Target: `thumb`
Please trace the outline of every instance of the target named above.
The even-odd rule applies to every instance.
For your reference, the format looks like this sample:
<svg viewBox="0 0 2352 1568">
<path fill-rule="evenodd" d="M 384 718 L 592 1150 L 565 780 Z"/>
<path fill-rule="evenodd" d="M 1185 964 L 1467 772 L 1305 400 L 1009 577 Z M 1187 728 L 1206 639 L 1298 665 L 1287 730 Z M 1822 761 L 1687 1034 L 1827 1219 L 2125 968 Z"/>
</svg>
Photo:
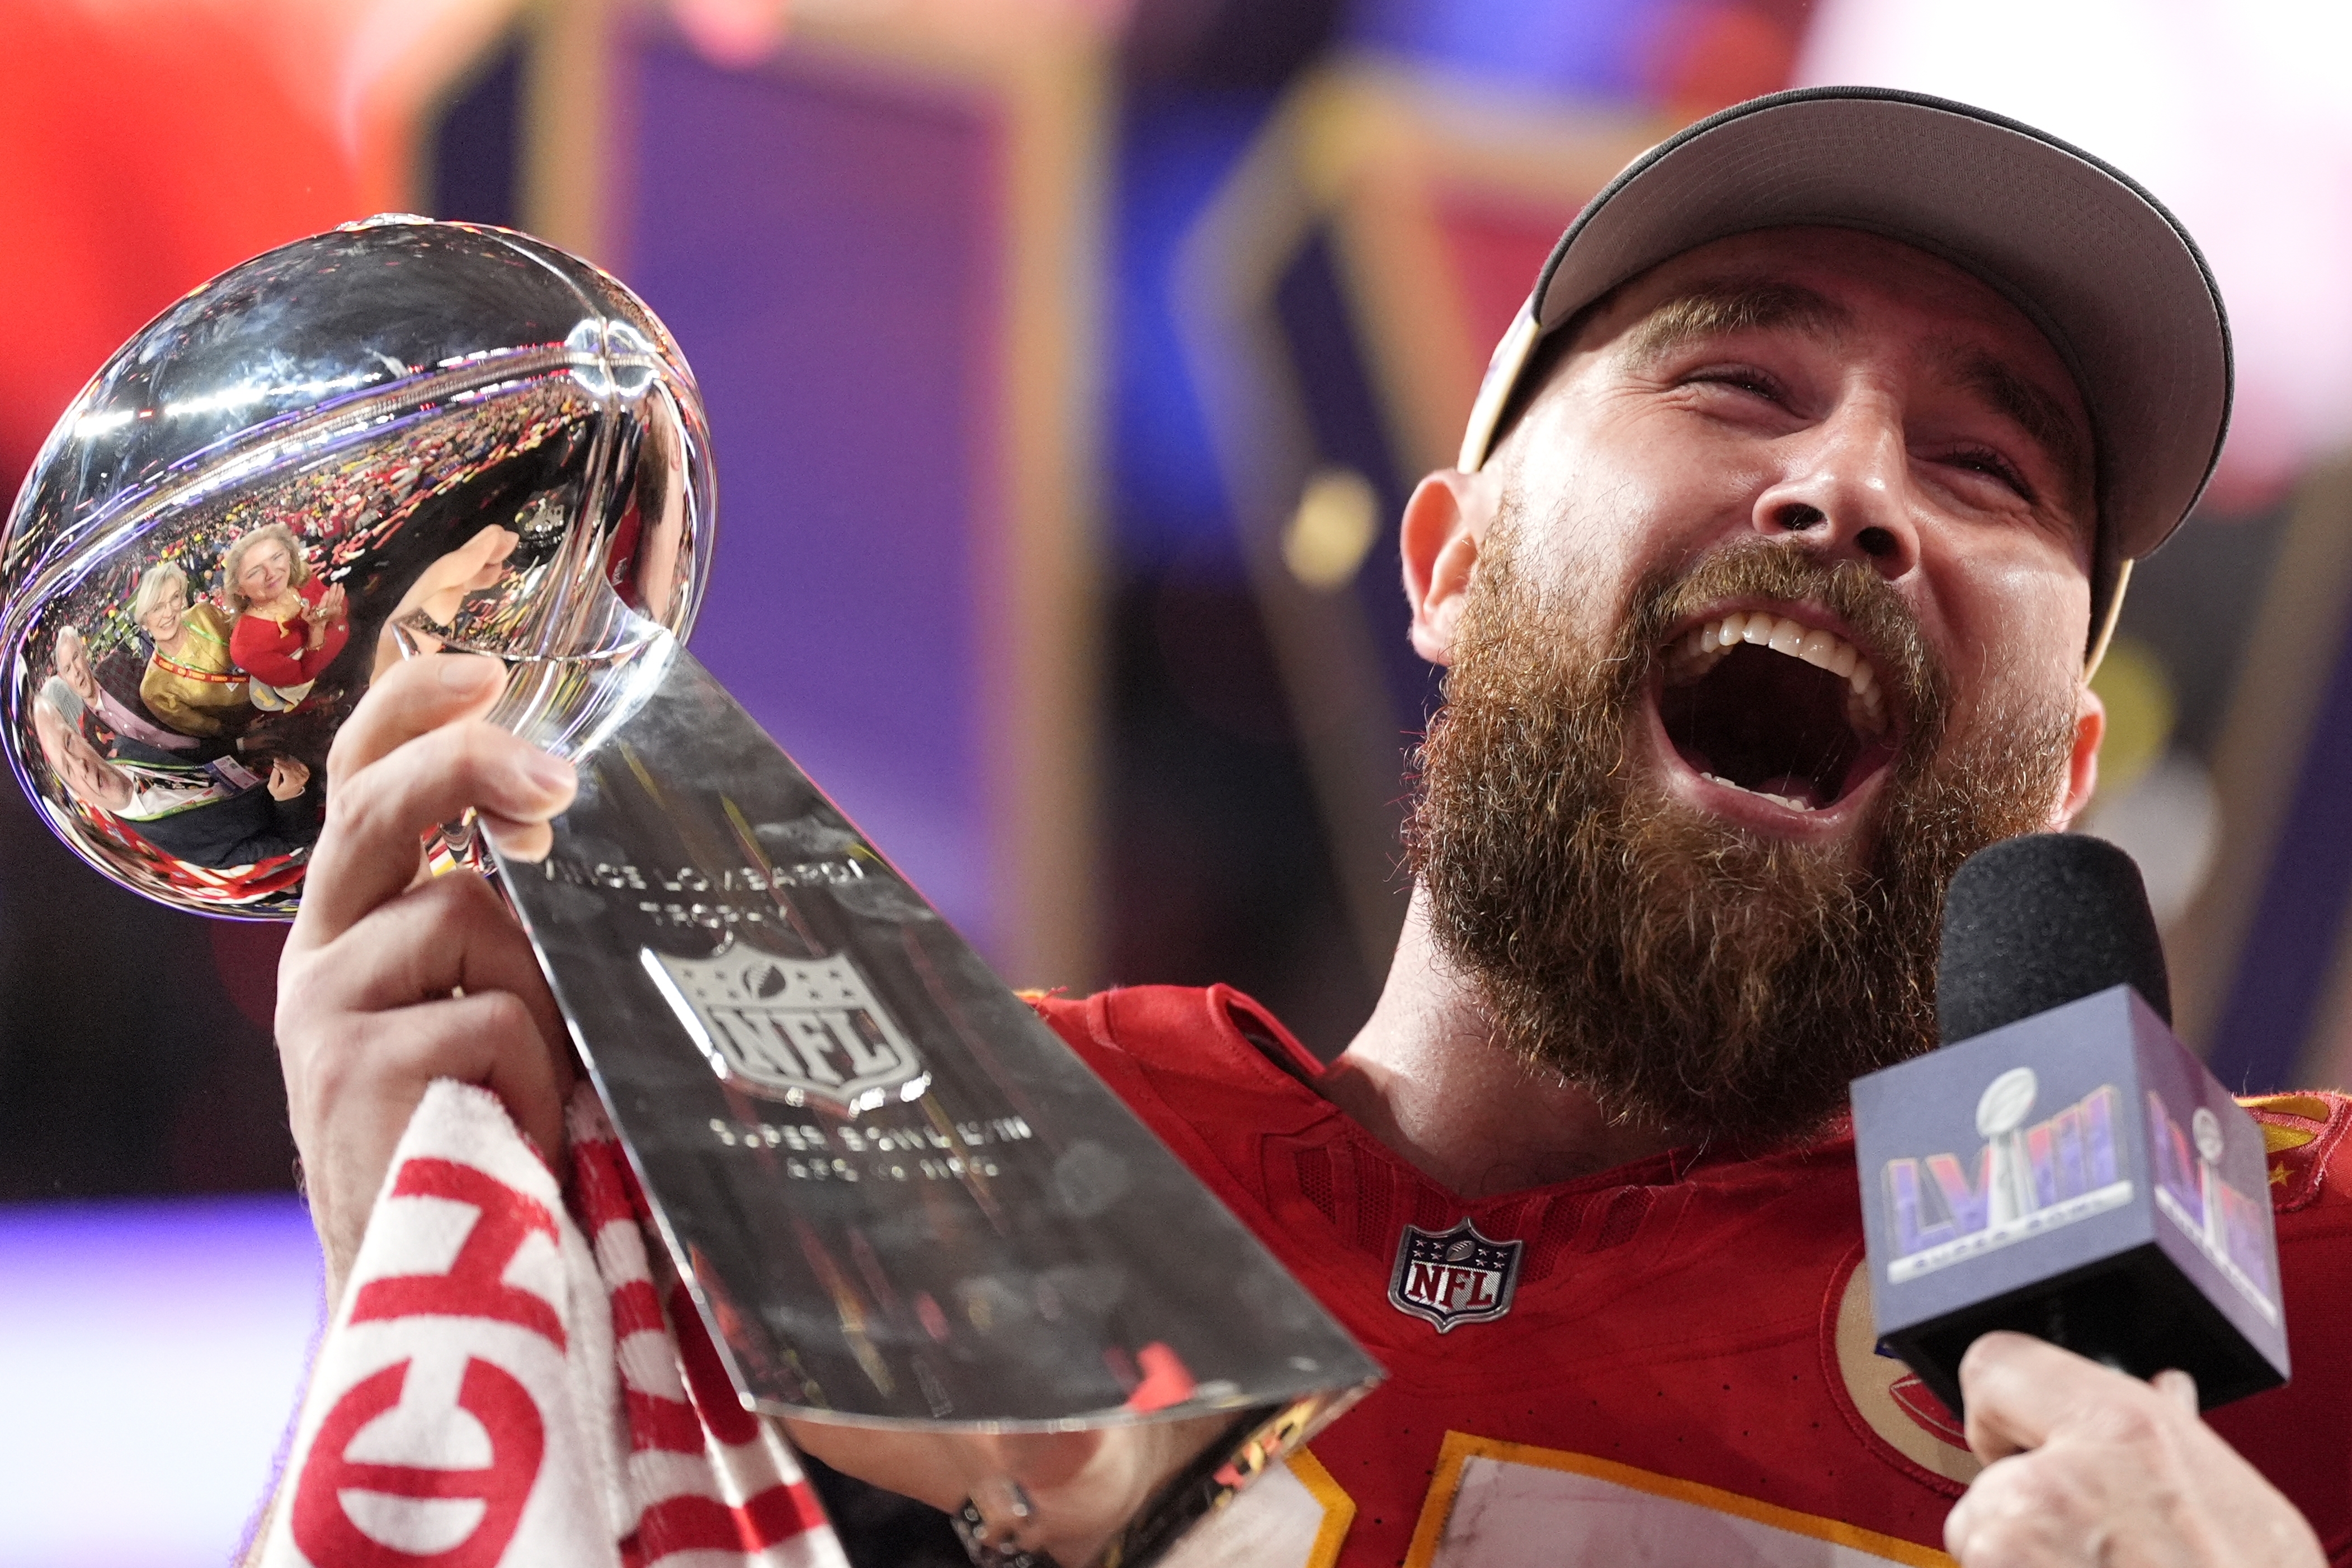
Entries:
<svg viewBox="0 0 2352 1568">
<path fill-rule="evenodd" d="M 2200 1411 L 2196 1384 L 2192 1375 L 2177 1369 L 2159 1372 L 2151 1380 L 2151 1385 L 2158 1393 L 2170 1398 L 2189 1415 L 2196 1416 Z"/>
</svg>

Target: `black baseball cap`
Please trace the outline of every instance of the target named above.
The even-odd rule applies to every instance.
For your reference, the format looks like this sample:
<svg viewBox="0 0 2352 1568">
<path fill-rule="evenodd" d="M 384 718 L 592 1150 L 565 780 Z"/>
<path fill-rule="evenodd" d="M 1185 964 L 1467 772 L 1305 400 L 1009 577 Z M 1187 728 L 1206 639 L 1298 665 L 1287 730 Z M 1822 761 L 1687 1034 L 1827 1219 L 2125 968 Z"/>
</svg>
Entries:
<svg viewBox="0 0 2352 1568">
<path fill-rule="evenodd" d="M 1580 211 L 1550 255 L 1524 308 L 1496 349 L 1472 412 L 1458 464 L 1465 473 L 1481 467 L 1538 341 L 1622 283 L 1681 253 L 1735 234 L 1792 225 L 1845 226 L 1893 238 L 1948 261 L 2003 295 L 2043 333 L 2074 376 L 2093 425 L 2098 523 L 2089 664 L 2105 650 L 2132 561 L 2151 553 L 2185 518 L 2210 479 L 2229 423 L 2234 370 L 2225 308 L 2207 261 L 2179 221 L 2141 185 L 2101 160 L 2028 125 L 1956 101 L 1875 87 L 1823 87 L 1781 92 L 1736 105 L 1689 127 L 1638 156 Z"/>
</svg>

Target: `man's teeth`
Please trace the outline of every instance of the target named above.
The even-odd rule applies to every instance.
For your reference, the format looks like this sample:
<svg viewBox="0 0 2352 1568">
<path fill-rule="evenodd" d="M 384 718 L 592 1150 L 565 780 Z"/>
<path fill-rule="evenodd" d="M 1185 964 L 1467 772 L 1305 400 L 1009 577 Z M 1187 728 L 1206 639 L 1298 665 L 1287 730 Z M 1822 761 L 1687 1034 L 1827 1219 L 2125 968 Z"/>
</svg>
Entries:
<svg viewBox="0 0 2352 1568">
<path fill-rule="evenodd" d="M 1721 776 L 1703 771 L 1701 777 L 1716 783 L 1771 800 L 1796 810 L 1809 812 L 1816 809 L 1811 802 L 1760 789 L 1750 789 Z"/>
<path fill-rule="evenodd" d="M 1856 648 L 1833 634 L 1767 612 L 1734 612 L 1695 628 L 1682 640 L 1669 673 L 1670 684 L 1684 685 L 1701 677 L 1736 644 L 1745 643 L 1765 647 L 1831 672 L 1848 682 L 1847 718 L 1858 732 L 1874 736 L 1886 729 L 1884 701 L 1873 667 Z"/>
</svg>

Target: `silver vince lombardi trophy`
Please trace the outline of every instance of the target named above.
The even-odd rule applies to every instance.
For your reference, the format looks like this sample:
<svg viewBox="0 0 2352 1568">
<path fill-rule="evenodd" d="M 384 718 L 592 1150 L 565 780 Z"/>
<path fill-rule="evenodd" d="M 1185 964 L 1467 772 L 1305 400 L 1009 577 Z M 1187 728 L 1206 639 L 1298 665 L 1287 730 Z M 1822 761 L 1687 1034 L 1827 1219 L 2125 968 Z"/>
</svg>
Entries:
<svg viewBox="0 0 2352 1568">
<path fill-rule="evenodd" d="M 17 501 L 0 549 L 6 594 L 0 726 L 16 775 L 57 834 L 100 871 L 151 899 L 227 918 L 288 918 L 298 904 L 334 730 L 388 662 L 447 647 L 503 657 L 510 682 L 496 719 L 577 763 L 582 787 L 543 863 L 507 865 L 460 823 L 444 835 L 454 861 L 500 873 L 650 1202 L 656 1226 L 749 1407 L 906 1435 L 1138 1430 L 1192 1421 L 1203 1445 L 1116 1534 L 1102 1561 L 1143 1563 L 1380 1375 L 1348 1335 L 977 956 L 683 647 L 710 567 L 714 495 L 707 427 L 693 378 L 662 323 L 619 282 L 564 252 L 509 231 L 392 215 L 292 243 L 232 268 L 166 310 L 114 355 L 63 415 Z M 263 656 L 246 621 L 281 601 L 310 632 Z"/>
</svg>

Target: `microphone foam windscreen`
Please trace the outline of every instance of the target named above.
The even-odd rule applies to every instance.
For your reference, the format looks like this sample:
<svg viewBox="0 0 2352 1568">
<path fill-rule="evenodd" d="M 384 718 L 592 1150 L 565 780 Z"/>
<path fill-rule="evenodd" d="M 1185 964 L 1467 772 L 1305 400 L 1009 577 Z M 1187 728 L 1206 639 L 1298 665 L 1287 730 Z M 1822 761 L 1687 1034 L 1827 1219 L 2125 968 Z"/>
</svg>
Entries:
<svg viewBox="0 0 2352 1568">
<path fill-rule="evenodd" d="M 2079 834 L 2049 832 L 1997 842 L 1967 859 L 1955 875 L 1947 893 L 1937 978 L 1938 1029 L 1944 1043 L 1967 1039 L 2123 983 L 2129 983 L 2168 1024 L 2171 1017 L 2168 975 L 2161 943 L 2138 868 L 2126 852 L 2105 841 Z"/>
</svg>

